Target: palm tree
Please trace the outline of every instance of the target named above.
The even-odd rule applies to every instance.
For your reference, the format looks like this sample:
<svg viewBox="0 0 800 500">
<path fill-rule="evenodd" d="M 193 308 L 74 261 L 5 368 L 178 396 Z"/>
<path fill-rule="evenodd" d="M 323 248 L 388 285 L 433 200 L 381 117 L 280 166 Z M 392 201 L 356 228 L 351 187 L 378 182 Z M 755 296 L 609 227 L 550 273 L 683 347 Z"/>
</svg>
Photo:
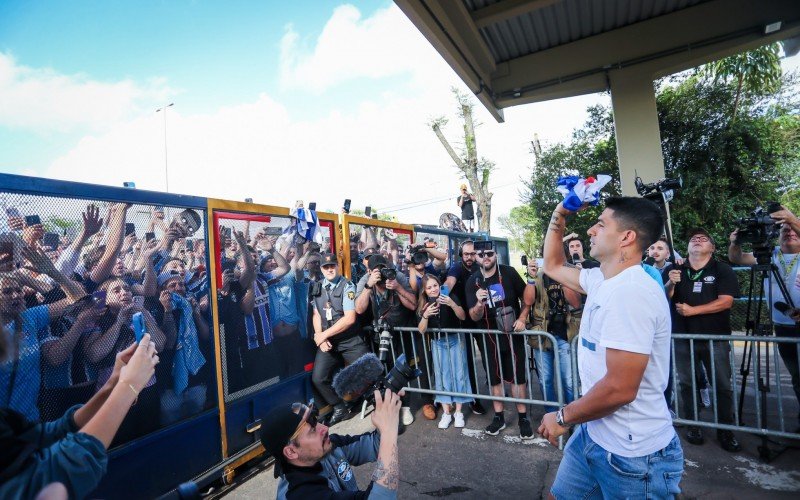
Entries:
<svg viewBox="0 0 800 500">
<path fill-rule="evenodd" d="M 777 91 L 780 86 L 782 74 L 780 63 L 780 43 L 772 43 L 753 50 L 732 56 L 707 64 L 704 69 L 706 75 L 713 77 L 715 83 L 722 81 L 726 83 L 736 81 L 736 90 L 731 121 L 735 121 L 741 97 L 743 92 L 756 93 L 768 93 Z"/>
</svg>

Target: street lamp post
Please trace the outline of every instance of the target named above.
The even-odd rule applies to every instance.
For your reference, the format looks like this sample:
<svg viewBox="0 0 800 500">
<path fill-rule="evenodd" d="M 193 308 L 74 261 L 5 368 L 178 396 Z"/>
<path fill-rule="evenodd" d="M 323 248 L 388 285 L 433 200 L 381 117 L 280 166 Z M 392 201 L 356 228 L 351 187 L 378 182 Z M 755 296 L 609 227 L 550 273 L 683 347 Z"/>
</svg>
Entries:
<svg viewBox="0 0 800 500">
<path fill-rule="evenodd" d="M 167 115 L 167 108 L 172 107 L 175 103 L 169 103 L 169 104 L 157 109 L 156 112 L 160 112 L 163 111 L 164 123 L 164 141 L 165 163 L 165 172 L 166 188 L 166 192 L 169 192 L 168 175 L 168 167 L 167 144 L 167 123 L 166 119 Z"/>
</svg>

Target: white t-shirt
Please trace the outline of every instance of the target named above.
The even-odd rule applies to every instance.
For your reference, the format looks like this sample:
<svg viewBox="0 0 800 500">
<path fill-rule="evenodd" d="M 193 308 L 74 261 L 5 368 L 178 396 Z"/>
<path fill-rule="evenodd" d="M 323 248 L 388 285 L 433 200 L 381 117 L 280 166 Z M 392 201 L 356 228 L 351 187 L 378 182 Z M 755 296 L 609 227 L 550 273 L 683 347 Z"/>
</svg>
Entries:
<svg viewBox="0 0 800 500">
<path fill-rule="evenodd" d="M 667 446 L 675 434 L 664 395 L 669 375 L 671 324 L 669 306 L 663 288 L 639 266 L 632 266 L 607 281 L 599 268 L 580 270 L 580 285 L 588 294 L 581 323 L 578 356 L 579 371 L 583 394 L 588 393 L 596 383 L 606 375 L 606 349 L 610 348 L 649 355 L 649 360 L 635 399 L 612 414 L 600 419 L 588 422 L 587 427 L 590 437 L 605 450 L 624 457 L 638 457 L 648 455 Z"/>
<path fill-rule="evenodd" d="M 772 260 L 778 269 L 778 273 L 784 282 L 795 307 L 800 307 L 800 286 L 797 282 L 797 277 L 800 270 L 800 256 L 797 254 L 779 254 L 779 247 L 775 247 L 773 251 Z M 795 326 L 795 321 L 771 306 L 772 315 L 772 319 L 775 324 L 791 326 Z M 772 303 L 786 301 L 773 274 L 772 279 Z M 764 283 L 765 294 L 770 292 Z"/>
</svg>

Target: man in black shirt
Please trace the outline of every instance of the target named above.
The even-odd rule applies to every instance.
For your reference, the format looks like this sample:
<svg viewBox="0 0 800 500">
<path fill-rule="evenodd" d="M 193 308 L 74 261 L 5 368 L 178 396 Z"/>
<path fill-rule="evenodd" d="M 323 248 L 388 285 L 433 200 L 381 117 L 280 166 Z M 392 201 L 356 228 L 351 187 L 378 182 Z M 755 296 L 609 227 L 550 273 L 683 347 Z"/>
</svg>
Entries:
<svg viewBox="0 0 800 500">
<path fill-rule="evenodd" d="M 504 396 L 504 381 L 512 384 L 512 395 L 517 398 L 525 398 L 525 386 L 527 373 L 524 336 L 512 334 L 525 329 L 530 306 L 524 303 L 523 298 L 526 285 L 519 274 L 511 267 L 498 264 L 496 254 L 490 242 L 481 242 L 489 248 L 478 250 L 477 255 L 481 264 L 478 270 L 470 276 L 466 284 L 466 298 L 469 315 L 478 325 L 489 330 L 498 329 L 506 333 L 494 335 L 486 335 L 479 342 L 485 342 L 484 350 L 488 366 L 492 395 L 500 397 Z M 502 401 L 493 401 L 495 416 L 492 422 L 485 430 L 486 434 L 497 435 L 505 426 Z M 519 415 L 520 437 L 528 440 L 534 436 L 530 422 L 527 417 L 526 405 L 518 403 L 517 408 Z"/>
<path fill-rule="evenodd" d="M 735 298 L 740 293 L 736 276 L 728 264 L 716 260 L 713 256 L 715 244 L 707 230 L 696 228 L 687 233 L 689 239 L 688 258 L 684 266 L 670 271 L 666 290 L 672 301 L 672 333 L 689 333 L 731 335 L 730 311 Z M 711 353 L 707 342 L 694 342 L 695 366 L 692 365 L 689 341 L 675 342 L 675 359 L 678 373 L 681 417 L 692 419 L 694 415 L 692 385 L 692 371 L 701 363 L 711 369 Z M 726 342 L 715 342 L 714 349 L 715 388 L 717 400 L 717 412 L 720 423 L 734 425 L 733 396 L 731 385 L 732 368 L 730 361 L 730 345 Z M 718 430 L 717 436 L 723 449 L 737 452 L 741 447 L 732 432 L 727 430 Z M 703 436 L 699 427 L 689 426 L 686 439 L 693 444 L 703 444 Z"/>
</svg>

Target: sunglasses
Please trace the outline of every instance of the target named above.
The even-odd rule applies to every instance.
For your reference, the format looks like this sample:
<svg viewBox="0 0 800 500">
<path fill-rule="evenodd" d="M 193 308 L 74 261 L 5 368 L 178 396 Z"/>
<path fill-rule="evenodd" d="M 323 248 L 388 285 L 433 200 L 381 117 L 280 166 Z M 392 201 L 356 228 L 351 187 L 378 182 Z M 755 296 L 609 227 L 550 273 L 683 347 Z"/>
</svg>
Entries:
<svg viewBox="0 0 800 500">
<path fill-rule="evenodd" d="M 327 264 L 320 267 L 323 269 L 333 269 L 338 265 L 334 264 Z"/>
<path fill-rule="evenodd" d="M 309 406 L 302 403 L 292 403 L 292 412 L 296 414 L 302 414 L 303 416 L 301 422 L 292 436 L 290 437 L 289 442 L 294 441 L 300 434 L 307 423 L 310 426 L 312 431 L 315 429 L 318 422 L 318 411 L 313 404 Z"/>
<path fill-rule="evenodd" d="M 486 257 L 492 258 L 495 254 L 495 251 L 484 251 L 480 252 L 477 252 L 477 256 L 481 258 Z"/>
</svg>

